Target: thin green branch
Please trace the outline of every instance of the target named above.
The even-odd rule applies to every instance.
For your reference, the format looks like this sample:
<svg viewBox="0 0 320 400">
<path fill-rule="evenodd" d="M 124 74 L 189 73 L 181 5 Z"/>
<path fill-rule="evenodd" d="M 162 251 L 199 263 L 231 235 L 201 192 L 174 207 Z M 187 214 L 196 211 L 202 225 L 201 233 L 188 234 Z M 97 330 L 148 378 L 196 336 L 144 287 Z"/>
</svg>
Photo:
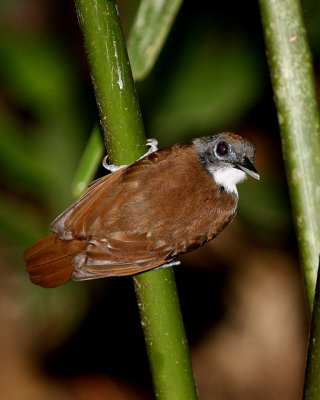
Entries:
<svg viewBox="0 0 320 400">
<path fill-rule="evenodd" d="M 98 125 L 95 125 L 92 131 L 83 153 L 73 180 L 72 191 L 74 198 L 78 198 L 82 194 L 89 184 L 93 179 L 99 166 L 100 165 L 104 150 L 103 142 L 100 130 Z"/>
<path fill-rule="evenodd" d="M 134 277 L 135 287 L 140 313 L 150 364 L 153 380 L 156 398 L 163 400 L 188 400 L 197 399 L 196 387 L 194 381 L 186 337 L 184 333 L 184 328 L 177 291 L 173 269 L 171 268 L 164 268 L 159 270 L 142 274 Z"/>
<path fill-rule="evenodd" d="M 320 123 L 312 70 L 311 58 L 302 17 L 301 5 L 299 0 L 260 0 L 260 6 L 271 76 L 281 133 L 283 154 L 284 156 L 295 225 L 299 246 L 301 261 L 306 288 L 309 307 L 312 311 L 320 249 Z"/>
<path fill-rule="evenodd" d="M 111 161 L 117 164 L 128 164 L 140 156 L 145 150 L 145 139 L 141 115 L 135 91 L 131 72 L 115 2 L 110 0 L 75 0 L 80 23 L 83 33 L 103 129 Z M 151 271 L 135 276 L 134 280 L 143 330 L 145 335 L 147 348 L 154 385 L 157 398 L 163 400 L 192 400 L 197 398 L 189 354 L 172 269 L 168 268 L 163 270 Z"/>
<path fill-rule="evenodd" d="M 137 80 L 145 78 L 154 65 L 165 42 L 174 22 L 183 0 L 163 0 L 159 2 L 159 0 L 141 0 L 133 25 L 130 32 L 128 43 L 128 50 L 134 78 Z"/>
<path fill-rule="evenodd" d="M 143 123 L 130 68 L 126 49 L 115 2 L 107 0 L 76 0 L 78 18 L 83 32 L 85 45 L 97 102 L 99 110 L 101 123 L 110 158 L 114 164 L 126 164 L 135 161 L 146 149 Z"/>
<path fill-rule="evenodd" d="M 303 399 L 306 400 L 316 400 L 320 399 L 320 275 L 318 271 L 318 276 L 317 280 L 314 304 L 312 318 L 309 341 L 307 364 L 305 378 L 304 396 Z"/>
</svg>

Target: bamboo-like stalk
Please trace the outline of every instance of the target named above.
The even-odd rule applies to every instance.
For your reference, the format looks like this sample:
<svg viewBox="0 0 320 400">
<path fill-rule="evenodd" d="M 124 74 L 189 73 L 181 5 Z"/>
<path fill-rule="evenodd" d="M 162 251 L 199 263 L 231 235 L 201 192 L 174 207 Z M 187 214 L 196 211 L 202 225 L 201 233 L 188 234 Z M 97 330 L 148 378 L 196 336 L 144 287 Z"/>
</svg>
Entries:
<svg viewBox="0 0 320 400">
<path fill-rule="evenodd" d="M 174 22 L 183 0 L 166 0 L 159 3 L 158 0 L 141 0 L 134 22 L 131 28 L 128 43 L 128 51 L 133 75 L 135 80 L 144 79 L 152 69 L 163 47 Z M 73 181 L 72 193 L 75 198 L 79 197 L 80 195 L 92 180 L 98 168 L 101 155 L 104 150 L 104 146 L 99 134 L 99 128 L 95 126 L 87 143 Z"/>
<path fill-rule="evenodd" d="M 127 53 L 116 7 L 115 2 L 107 0 L 75 0 L 79 22 L 82 29 L 92 79 L 100 115 L 100 119 L 110 159 L 114 163 L 119 165 L 134 162 L 145 150 L 145 140 L 143 123 L 128 59 Z"/>
<path fill-rule="evenodd" d="M 145 139 L 143 125 L 121 28 L 115 1 L 109 0 L 76 0 L 77 11 L 85 42 L 86 49 L 106 143 L 111 161 L 116 164 L 127 164 L 136 160 L 145 150 Z M 156 396 L 159 400 L 192 400 L 197 398 L 190 359 L 172 268 L 148 272 L 135 276 L 134 280 L 141 320 L 144 332 Z"/>
<path fill-rule="evenodd" d="M 303 400 L 316 400 L 320 399 L 320 274 L 318 273 L 313 311 L 311 327 L 310 332 L 307 363 L 305 378 L 304 393 Z"/>
<path fill-rule="evenodd" d="M 311 58 L 302 17 L 301 6 L 299 0 L 260 0 L 261 11 L 271 75 L 283 145 L 283 150 L 297 236 L 299 244 L 301 260 L 307 294 L 309 309 L 312 315 L 304 392 L 304 400 L 315 400 L 320 399 L 320 286 L 319 274 L 316 280 L 319 262 L 320 242 L 320 122 L 312 71 Z"/>
<path fill-rule="evenodd" d="M 74 198 L 78 198 L 84 191 L 87 187 L 90 182 L 92 181 L 101 162 L 104 150 L 103 142 L 100 130 L 98 125 L 95 125 L 92 131 L 83 153 L 76 172 L 74 176 L 72 187 L 72 193 Z"/>
<path fill-rule="evenodd" d="M 320 248 L 320 123 L 312 70 L 311 57 L 302 16 L 300 0 L 260 0 L 260 6 L 268 58 L 282 141 L 282 147 L 285 163 L 293 213 L 308 301 L 310 311 L 312 310 L 314 297 Z"/>
</svg>

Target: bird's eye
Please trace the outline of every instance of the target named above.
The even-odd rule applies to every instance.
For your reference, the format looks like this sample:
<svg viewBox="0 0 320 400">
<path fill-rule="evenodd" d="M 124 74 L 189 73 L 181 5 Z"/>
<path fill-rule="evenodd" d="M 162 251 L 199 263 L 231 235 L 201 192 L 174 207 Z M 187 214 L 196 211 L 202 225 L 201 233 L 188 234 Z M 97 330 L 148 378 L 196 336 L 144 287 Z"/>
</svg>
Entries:
<svg viewBox="0 0 320 400">
<path fill-rule="evenodd" d="M 224 141 L 220 141 L 216 146 L 216 154 L 220 156 L 224 156 L 228 154 L 229 152 L 229 148 L 228 144 Z"/>
</svg>

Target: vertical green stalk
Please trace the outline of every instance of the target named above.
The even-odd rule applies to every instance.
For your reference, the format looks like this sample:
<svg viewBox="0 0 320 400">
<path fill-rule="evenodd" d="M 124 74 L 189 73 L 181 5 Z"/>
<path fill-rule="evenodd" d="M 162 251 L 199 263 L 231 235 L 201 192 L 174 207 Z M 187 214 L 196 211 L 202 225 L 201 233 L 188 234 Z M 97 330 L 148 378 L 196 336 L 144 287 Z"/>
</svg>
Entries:
<svg viewBox="0 0 320 400">
<path fill-rule="evenodd" d="M 110 159 L 115 164 L 127 164 L 136 160 L 145 150 L 145 139 L 143 123 L 130 68 L 126 49 L 115 2 L 107 0 L 75 0 L 79 22 L 82 29 L 92 79 L 100 115 L 101 123 Z"/>
<path fill-rule="evenodd" d="M 88 185 L 93 179 L 100 164 L 103 156 L 104 149 L 103 142 L 99 127 L 98 125 L 95 125 L 92 131 L 83 153 L 73 180 L 72 191 L 73 197 L 77 198 L 84 192 Z"/>
<path fill-rule="evenodd" d="M 313 311 L 311 328 L 310 331 L 307 364 L 305 378 L 304 395 L 303 400 L 316 400 L 320 399 L 320 274 L 318 273 Z"/>
<path fill-rule="evenodd" d="M 294 219 L 299 246 L 302 267 L 305 283 L 309 307 L 312 311 L 320 249 L 320 123 L 312 70 L 311 57 L 308 44 L 299 0 L 260 0 L 260 5 L 267 52 L 282 141 L 282 146 L 285 162 Z"/>
<path fill-rule="evenodd" d="M 162 400 L 197 400 L 197 394 L 193 376 L 187 341 L 184 331 L 184 327 L 179 302 L 173 269 L 171 268 L 165 268 L 155 271 L 151 271 L 134 277 L 135 286 L 138 303 L 148 354 L 155 392 L 156 398 Z"/>
<path fill-rule="evenodd" d="M 145 139 L 142 120 L 131 72 L 126 49 L 115 2 L 111 0 L 76 0 L 77 11 L 80 23 L 84 36 L 85 44 L 105 138 L 111 161 L 117 164 L 124 164 L 131 163 L 145 151 Z M 148 354 L 156 395 L 159 400 L 192 400 L 197 398 L 190 359 L 172 268 L 168 268 L 163 270 L 151 271 L 135 276 L 134 281 L 143 330 L 145 335 Z"/>
</svg>

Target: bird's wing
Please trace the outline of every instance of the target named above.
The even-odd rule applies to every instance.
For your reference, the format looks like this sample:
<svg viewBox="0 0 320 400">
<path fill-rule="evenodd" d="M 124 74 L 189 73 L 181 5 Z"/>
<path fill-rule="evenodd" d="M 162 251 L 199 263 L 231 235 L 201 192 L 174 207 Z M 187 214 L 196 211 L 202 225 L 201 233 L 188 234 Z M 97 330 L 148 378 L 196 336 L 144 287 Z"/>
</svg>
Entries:
<svg viewBox="0 0 320 400">
<path fill-rule="evenodd" d="M 185 200 L 190 196 L 180 191 L 188 186 L 186 182 L 181 181 L 189 178 L 190 172 L 184 170 L 190 158 L 191 145 L 185 145 L 183 149 L 177 146 L 156 152 L 133 164 L 110 174 L 94 182 L 77 202 L 72 205 L 51 224 L 51 231 L 57 233 L 60 239 L 65 240 L 79 239 L 88 241 L 85 252 L 74 258 L 73 265 L 78 269 L 84 270 L 87 275 L 84 279 L 88 279 L 89 273 L 107 275 L 125 275 L 156 267 L 171 259 L 177 254 L 186 250 L 186 244 L 188 240 L 188 230 L 191 225 L 187 220 L 187 229 L 182 226 L 187 213 L 192 220 L 190 204 Z M 168 179 L 171 173 L 178 174 L 178 184 Z M 176 225 L 173 233 L 171 225 Z"/>
<path fill-rule="evenodd" d="M 53 221 L 50 227 L 51 231 L 58 234 L 59 238 L 63 240 L 81 239 L 86 240 L 91 237 L 99 237 L 104 238 L 111 232 L 122 230 L 134 231 L 139 229 L 141 234 L 144 230 L 149 230 L 151 221 L 151 225 L 155 225 L 156 221 L 149 217 L 161 197 L 167 196 L 171 186 L 167 179 L 169 174 L 163 171 L 172 171 L 177 168 L 177 163 L 180 167 L 179 160 L 184 153 L 177 145 L 154 153 L 130 165 L 105 176 L 93 182 L 79 199 Z M 147 223 L 142 227 L 142 216 L 144 216 Z M 142 211 L 146 214 L 141 215 Z"/>
</svg>

